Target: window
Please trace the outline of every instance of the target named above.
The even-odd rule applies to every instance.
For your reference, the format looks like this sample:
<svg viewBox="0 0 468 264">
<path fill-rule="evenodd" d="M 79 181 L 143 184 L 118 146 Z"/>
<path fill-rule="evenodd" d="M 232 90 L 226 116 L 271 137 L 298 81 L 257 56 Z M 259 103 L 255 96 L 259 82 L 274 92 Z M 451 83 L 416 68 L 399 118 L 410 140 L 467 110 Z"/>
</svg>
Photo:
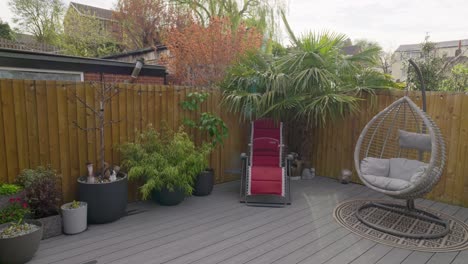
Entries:
<svg viewBox="0 0 468 264">
<path fill-rule="evenodd" d="M 0 78 L 9 79 L 16 79 L 39 80 L 46 80 L 69 81 L 83 81 L 83 73 L 81 72 L 58 71 L 52 70 L 28 69 L 24 68 L 10 68 L 0 67 Z"/>
</svg>

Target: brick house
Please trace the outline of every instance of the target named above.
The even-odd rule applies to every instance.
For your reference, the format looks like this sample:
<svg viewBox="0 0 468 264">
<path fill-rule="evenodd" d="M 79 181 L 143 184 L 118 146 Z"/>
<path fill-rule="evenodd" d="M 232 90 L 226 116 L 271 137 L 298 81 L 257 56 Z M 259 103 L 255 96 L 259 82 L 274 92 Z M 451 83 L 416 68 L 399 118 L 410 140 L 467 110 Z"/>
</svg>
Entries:
<svg viewBox="0 0 468 264">
<path fill-rule="evenodd" d="M 116 82 L 132 82 L 144 84 L 166 84 L 167 76 L 166 67 L 159 65 L 144 65 L 136 79 L 131 78 L 131 74 L 135 67 L 135 63 L 104 59 L 79 57 L 29 51 L 8 49 L 0 49 L 0 78 L 17 79 L 44 80 L 75 81 L 93 81 Z"/>
<path fill-rule="evenodd" d="M 102 24 L 101 29 L 109 33 L 118 40 L 122 40 L 123 36 L 123 31 L 121 25 L 118 21 L 114 19 L 114 11 L 97 7 L 71 2 L 68 8 L 63 21 L 73 19 L 74 15 L 77 15 L 83 17 L 92 17 L 99 20 Z M 73 25 L 73 23 L 64 23 L 64 28 L 65 32 L 69 30 L 73 30 L 73 28 L 69 28 L 69 25 Z"/>
</svg>

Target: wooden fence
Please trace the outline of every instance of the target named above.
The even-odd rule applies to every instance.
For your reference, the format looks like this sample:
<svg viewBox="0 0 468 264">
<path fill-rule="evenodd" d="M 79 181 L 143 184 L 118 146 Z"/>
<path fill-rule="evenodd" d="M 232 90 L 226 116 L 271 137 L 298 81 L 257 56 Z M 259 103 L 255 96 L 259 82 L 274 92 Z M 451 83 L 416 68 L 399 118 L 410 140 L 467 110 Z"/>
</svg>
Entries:
<svg viewBox="0 0 468 264">
<path fill-rule="evenodd" d="M 0 87 L 0 182 L 14 182 L 15 178 L 22 169 L 51 164 L 62 176 L 62 190 L 66 201 L 75 198 L 77 176 L 86 175 L 86 162 L 98 163 L 100 138 L 96 130 L 82 131 L 72 123 L 76 122 L 83 127 L 96 127 L 96 119 L 76 98 L 83 98 L 88 105 L 97 106 L 96 96 L 100 83 L 82 83 L 47 81 L 9 80 L 1 79 Z M 201 88 L 149 85 L 115 84 L 115 89 L 121 92 L 113 98 L 105 109 L 105 121 L 119 120 L 105 128 L 105 159 L 112 164 L 118 164 L 120 156 L 115 146 L 128 141 L 133 141 L 138 133 L 150 123 L 158 130 L 164 121 L 172 128 L 176 128 L 183 123 L 184 118 L 194 117 L 198 114 L 182 110 L 180 104 L 188 93 L 195 91 L 206 91 L 212 95 L 203 103 L 199 112 L 209 111 L 222 116 L 229 128 L 229 136 L 222 147 L 218 147 L 210 156 L 210 165 L 215 169 L 216 183 L 238 179 L 235 169 L 240 167 L 239 155 L 247 145 L 247 133 L 246 126 L 240 123 L 236 117 L 221 111 L 219 104 L 221 97 L 220 91 Z M 199 144 L 204 138 L 201 132 L 189 128 L 189 132 Z M 131 184 L 130 199 L 136 199 L 135 184 Z"/>
<path fill-rule="evenodd" d="M 445 170 L 440 181 L 427 197 L 436 200 L 464 206 L 468 206 L 468 95 L 461 93 L 451 93 L 429 92 L 427 98 L 428 113 L 440 128 L 446 141 L 447 149 L 447 161 Z M 325 127 L 312 129 L 309 134 L 311 141 L 308 145 L 311 165 L 316 168 L 317 174 L 337 178 L 340 174 L 341 169 L 354 169 L 353 155 L 356 142 L 363 128 L 374 115 L 400 97 L 404 96 L 404 92 L 400 91 L 379 92 L 374 98 L 368 97 L 360 103 L 360 112 L 356 114 L 334 122 L 328 122 Z M 420 92 L 411 92 L 410 96 L 421 108 L 422 102 Z M 354 171 L 353 181 L 359 182 L 358 177 Z"/>
<path fill-rule="evenodd" d="M 99 131 L 81 131 L 72 122 L 76 122 L 83 127 L 96 127 L 96 120 L 77 100 L 75 94 L 91 105 L 97 105 L 96 92 L 100 83 L 83 83 L 44 81 L 10 80 L 1 79 L 0 84 L 0 182 L 13 182 L 21 169 L 50 164 L 62 175 L 62 189 L 66 201 L 75 198 L 77 177 L 86 174 L 85 162 L 97 163 L 99 156 Z M 229 136 L 222 147 L 217 148 L 210 157 L 210 164 L 215 170 L 217 183 L 238 179 L 237 170 L 240 166 L 239 154 L 246 150 L 248 130 L 247 124 L 239 123 L 238 118 L 223 111 L 219 105 L 221 95 L 220 90 L 188 87 L 149 85 L 116 84 L 115 88 L 121 92 L 111 99 L 105 110 L 106 121 L 119 120 L 105 129 L 106 160 L 113 164 L 118 164 L 120 158 L 116 146 L 122 143 L 134 140 L 139 131 L 151 123 L 158 130 L 165 121 L 171 128 L 176 128 L 183 123 L 183 119 L 193 117 L 198 114 L 181 110 L 180 103 L 189 92 L 196 91 L 205 91 L 212 94 L 202 106 L 199 112 L 211 111 L 223 117 L 229 128 Z M 429 92 L 428 97 L 428 113 L 440 127 L 446 139 L 448 157 L 445 171 L 441 180 L 427 198 L 468 206 L 468 95 L 463 94 Z M 308 150 L 309 161 L 319 175 L 337 178 L 342 168 L 354 169 L 353 154 L 356 141 L 365 124 L 379 111 L 404 94 L 400 91 L 387 91 L 361 101 L 359 113 L 334 122 L 328 122 L 325 127 L 309 130 L 304 148 Z M 198 144 L 204 139 L 204 135 L 193 128 L 189 132 Z M 421 105 L 420 93 L 409 93 L 417 104 Z M 130 199 L 137 198 L 135 184 L 131 185 Z M 359 182 L 355 172 L 352 181 Z"/>
</svg>

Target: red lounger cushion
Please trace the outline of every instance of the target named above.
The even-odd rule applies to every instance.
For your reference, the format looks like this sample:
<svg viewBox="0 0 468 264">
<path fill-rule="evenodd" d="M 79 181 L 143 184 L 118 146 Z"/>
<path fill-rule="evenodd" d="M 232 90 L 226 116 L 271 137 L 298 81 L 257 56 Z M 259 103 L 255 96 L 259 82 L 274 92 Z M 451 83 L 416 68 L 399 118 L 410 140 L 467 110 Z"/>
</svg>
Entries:
<svg viewBox="0 0 468 264">
<path fill-rule="evenodd" d="M 279 167 L 271 167 L 255 166 L 251 168 L 251 182 L 250 191 L 252 195 L 259 194 L 267 194 L 282 195 L 282 174 L 283 170 Z"/>
<path fill-rule="evenodd" d="M 253 149 L 252 166 L 264 166 L 279 167 L 279 143 L 277 140 L 270 138 L 260 138 L 254 140 Z"/>
</svg>

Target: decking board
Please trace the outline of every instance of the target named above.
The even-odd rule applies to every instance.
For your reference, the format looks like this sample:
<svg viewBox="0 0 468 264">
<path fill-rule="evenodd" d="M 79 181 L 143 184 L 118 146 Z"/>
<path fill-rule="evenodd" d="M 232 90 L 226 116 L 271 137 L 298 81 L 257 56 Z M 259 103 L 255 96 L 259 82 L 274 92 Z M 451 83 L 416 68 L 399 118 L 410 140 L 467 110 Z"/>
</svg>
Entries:
<svg viewBox="0 0 468 264">
<path fill-rule="evenodd" d="M 112 263 L 164 263 L 173 264 L 196 263 L 202 264 L 219 263 L 228 264 L 247 263 L 251 264 L 270 263 L 325 263 L 332 264 L 351 263 L 355 264 L 364 263 L 390 264 L 395 263 L 466 263 L 468 252 L 432 253 L 410 251 L 379 244 L 356 235 L 343 228 L 335 222 L 332 215 L 334 207 L 339 203 L 348 199 L 359 198 L 388 198 L 358 184 L 341 185 L 332 179 L 317 177 L 310 181 L 292 181 L 293 200 L 292 204 L 283 208 L 251 207 L 238 202 L 239 181 L 217 185 L 211 196 L 201 197 L 191 197 L 178 206 L 172 207 L 164 207 L 148 202 L 129 204 L 130 210 L 139 210 L 138 214 L 127 216 L 113 223 L 102 225 L 91 225 L 86 232 L 72 236 L 61 236 L 42 241 L 39 250 L 31 263 L 43 264 L 48 263 L 74 263 L 81 264 L 97 260 L 97 264 Z M 416 204 L 446 213 L 468 221 L 468 209 L 423 199 L 417 199 Z"/>
</svg>

